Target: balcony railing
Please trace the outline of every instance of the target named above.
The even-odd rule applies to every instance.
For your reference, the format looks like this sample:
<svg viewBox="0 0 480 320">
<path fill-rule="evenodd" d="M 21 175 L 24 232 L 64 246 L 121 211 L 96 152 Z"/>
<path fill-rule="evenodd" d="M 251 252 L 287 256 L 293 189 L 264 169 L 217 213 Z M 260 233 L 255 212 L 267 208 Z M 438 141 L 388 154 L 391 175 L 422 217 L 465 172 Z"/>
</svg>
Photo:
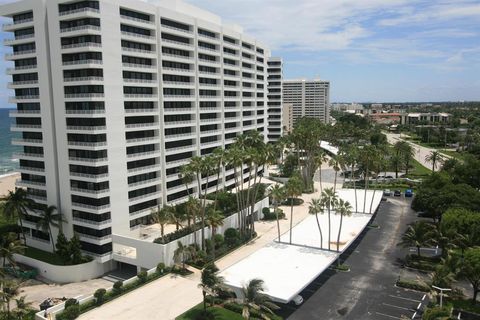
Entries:
<svg viewBox="0 0 480 320">
<path fill-rule="evenodd" d="M 64 28 L 59 31 L 62 33 L 72 32 L 74 31 L 87 30 L 100 31 L 100 27 L 99 26 L 87 25 L 82 25 L 84 26 L 80 26 L 68 28 Z"/>
<path fill-rule="evenodd" d="M 141 19 L 125 15 L 121 15 L 119 16 L 123 19 L 125 19 L 138 22 L 149 24 L 153 24 L 152 25 L 156 22 L 153 21 Z"/>
<path fill-rule="evenodd" d="M 101 43 L 91 42 L 85 42 L 81 43 L 77 43 L 66 45 L 62 45 L 61 48 L 64 49 L 80 48 L 87 47 L 100 47 L 102 46 Z"/>
<path fill-rule="evenodd" d="M 155 40 L 155 37 L 153 36 L 149 36 L 132 32 L 122 31 L 121 30 L 121 35 L 126 36 L 136 37 L 144 39 L 153 40 Z"/>
<path fill-rule="evenodd" d="M 65 66 L 73 65 L 88 64 L 98 64 L 102 65 L 103 63 L 103 61 L 102 60 L 90 59 L 87 59 L 83 60 L 65 61 L 62 64 Z"/>
<path fill-rule="evenodd" d="M 9 58 L 22 55 L 31 54 L 35 53 L 37 51 L 34 49 L 30 50 L 26 50 L 14 52 L 13 53 L 9 53 L 5 54 L 5 58 Z"/>
<path fill-rule="evenodd" d="M 88 12 L 97 13 L 101 12 L 97 9 L 95 8 L 85 7 L 87 8 L 83 8 L 75 9 L 71 10 L 62 12 L 59 13 L 59 16 L 64 16 L 79 13 L 86 13 Z"/>
</svg>

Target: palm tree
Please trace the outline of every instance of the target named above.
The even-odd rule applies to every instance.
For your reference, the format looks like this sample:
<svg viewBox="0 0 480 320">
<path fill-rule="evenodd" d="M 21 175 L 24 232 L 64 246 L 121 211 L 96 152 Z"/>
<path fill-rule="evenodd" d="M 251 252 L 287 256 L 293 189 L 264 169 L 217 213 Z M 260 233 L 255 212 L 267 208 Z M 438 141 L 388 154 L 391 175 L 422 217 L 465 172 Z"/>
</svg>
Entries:
<svg viewBox="0 0 480 320">
<path fill-rule="evenodd" d="M 406 248 L 413 247 L 417 247 L 417 254 L 420 258 L 421 254 L 421 247 L 428 245 L 433 244 L 434 233 L 434 229 L 431 224 L 424 221 L 418 221 L 409 225 L 406 231 L 402 237 L 402 241 L 398 244 Z"/>
<path fill-rule="evenodd" d="M 224 164 L 225 158 L 225 151 L 221 148 L 216 148 L 215 150 L 214 148 L 212 155 L 214 164 L 215 162 L 216 164 L 217 180 L 216 187 L 214 203 L 214 211 L 216 208 L 217 203 L 217 199 L 220 183 L 220 176 L 222 168 Z"/>
<path fill-rule="evenodd" d="M 178 241 L 177 244 L 177 248 L 174 252 L 173 259 L 175 263 L 179 264 L 181 263 L 183 269 L 185 270 L 185 264 L 189 257 L 190 257 L 191 253 L 190 249 L 186 246 L 180 241 Z"/>
<path fill-rule="evenodd" d="M 186 216 L 185 211 L 184 211 L 179 208 L 175 206 L 166 206 L 169 211 L 170 215 L 170 219 L 169 223 L 174 224 L 176 228 L 177 232 L 182 226 L 183 228 L 182 223 L 186 218 Z"/>
<path fill-rule="evenodd" d="M 242 313 L 242 317 L 247 320 L 250 319 L 250 315 L 252 310 L 259 311 L 263 319 L 269 319 L 268 315 L 274 315 L 273 310 L 280 308 L 275 304 L 274 304 L 268 296 L 260 292 L 264 291 L 264 281 L 260 279 L 253 279 L 248 282 L 248 284 L 242 288 L 243 298 L 241 303 L 243 307 Z"/>
<path fill-rule="evenodd" d="M 51 226 L 58 228 L 60 232 L 62 229 L 62 224 L 66 221 L 63 214 L 60 212 L 58 212 L 56 206 L 51 205 L 46 207 L 41 213 L 39 219 L 37 223 L 37 228 L 44 232 L 49 234 L 52 244 L 53 252 L 55 252 L 55 240 L 54 242 Z"/>
<path fill-rule="evenodd" d="M 17 239 L 17 235 L 14 233 L 8 233 L 0 236 L 0 256 L 3 260 L 3 268 L 5 268 L 7 263 L 12 266 L 15 266 L 16 264 L 14 257 L 14 254 L 22 254 L 26 247 Z"/>
<path fill-rule="evenodd" d="M 355 197 L 355 212 L 358 212 L 357 192 L 356 187 L 355 171 L 355 167 L 357 163 L 358 153 L 358 149 L 356 145 L 351 145 L 353 146 L 350 146 L 344 151 L 345 165 L 350 167 L 351 174 L 350 175 L 350 179 L 353 184 L 354 191 Z"/>
<path fill-rule="evenodd" d="M 4 279 L 0 280 L 0 301 L 1 301 L 5 304 L 5 308 L 6 314 L 7 315 L 6 319 L 11 319 L 11 314 L 10 303 L 19 292 L 19 285 L 12 281 L 2 280 Z"/>
<path fill-rule="evenodd" d="M 219 270 L 214 263 L 210 263 L 205 266 L 201 273 L 201 283 L 197 286 L 202 289 L 203 298 L 203 302 L 204 312 L 206 312 L 207 306 L 207 298 L 206 300 L 207 294 L 213 297 L 221 290 L 224 281 L 223 277 L 217 275 Z"/>
<path fill-rule="evenodd" d="M 455 233 L 453 242 L 456 247 L 460 248 L 461 252 L 461 259 L 463 260 L 465 252 L 468 248 L 476 246 L 477 243 L 479 243 L 480 235 L 473 231 L 471 232 L 466 234 L 460 233 Z"/>
<path fill-rule="evenodd" d="M 285 199 L 285 188 L 279 185 L 280 184 L 276 184 L 272 187 L 271 192 L 272 200 L 274 207 L 274 211 L 276 215 L 277 228 L 278 234 L 278 242 L 280 242 L 280 226 L 278 212 L 278 207 L 281 202 Z"/>
<path fill-rule="evenodd" d="M 211 229 L 212 252 L 213 260 L 215 260 L 215 236 L 217 228 L 223 226 L 224 222 L 224 217 L 221 211 L 213 209 L 207 212 L 206 221 L 206 223 Z"/>
<path fill-rule="evenodd" d="M 444 162 L 444 159 L 442 155 L 439 151 L 432 151 L 425 157 L 425 161 L 431 163 L 432 165 L 432 173 L 436 171 L 435 170 L 437 166 L 437 164 L 440 164 Z"/>
<path fill-rule="evenodd" d="M 7 195 L 1 198 L 0 197 L 0 202 L 3 208 L 3 213 L 7 219 L 12 220 L 18 220 L 20 225 L 24 243 L 26 243 L 25 232 L 23 226 L 23 219 L 27 214 L 27 210 L 32 208 L 34 205 L 34 201 L 28 198 L 28 194 L 26 190 L 21 188 L 19 188 L 14 191 L 9 191 Z"/>
<path fill-rule="evenodd" d="M 338 172 L 341 168 L 340 165 L 340 161 L 339 157 L 335 156 L 336 157 L 331 158 L 329 162 L 329 165 L 333 167 L 335 173 L 334 178 L 334 193 L 336 190 L 337 180 Z"/>
<path fill-rule="evenodd" d="M 316 219 L 317 225 L 319 231 L 320 237 L 320 249 L 323 249 L 323 236 L 318 216 L 319 213 L 323 215 L 324 209 L 321 199 L 312 199 L 310 203 L 309 204 L 309 212 L 310 214 L 314 214 Z"/>
<path fill-rule="evenodd" d="M 32 302 L 28 302 L 24 300 L 26 300 L 26 296 L 22 296 L 17 299 L 15 299 L 16 308 L 14 310 L 15 317 L 19 320 L 26 319 L 26 316 L 33 310 L 32 306 Z"/>
<path fill-rule="evenodd" d="M 319 177 L 320 191 L 320 195 L 323 191 L 322 180 L 322 164 L 327 161 L 327 159 L 326 152 L 321 149 L 317 152 L 317 153 L 314 158 L 315 163 L 318 168 L 319 172 Z"/>
<path fill-rule="evenodd" d="M 192 166 L 191 166 L 189 164 L 182 166 L 180 169 L 179 176 L 184 184 L 186 189 L 187 195 L 190 196 L 189 185 L 189 184 L 193 182 L 194 178 L 194 174 Z"/>
<path fill-rule="evenodd" d="M 343 222 L 343 217 L 346 216 L 350 216 L 352 213 L 352 208 L 349 202 L 339 198 L 336 204 L 335 209 L 335 214 L 340 214 L 340 221 L 338 234 L 337 239 L 337 252 L 340 252 L 339 247 L 340 243 L 340 239 Z"/>
<path fill-rule="evenodd" d="M 290 221 L 289 241 L 290 245 L 292 242 L 292 238 L 293 218 L 293 211 L 294 201 L 296 197 L 301 195 L 302 194 L 303 184 L 302 179 L 297 175 L 299 174 L 294 174 L 288 181 L 285 187 L 286 193 L 287 196 L 290 201 L 291 208 Z"/>
<path fill-rule="evenodd" d="M 336 194 L 333 189 L 334 188 L 326 188 L 323 192 L 321 198 L 320 197 L 322 207 L 327 208 L 328 218 L 328 250 L 331 250 L 331 210 L 335 208 L 338 199 Z"/>
<path fill-rule="evenodd" d="M 374 146 L 369 145 L 363 147 L 360 153 L 360 160 L 362 164 L 363 169 L 364 181 L 364 194 L 363 209 L 363 213 L 366 213 L 367 192 L 370 172 L 371 170 L 372 163 L 378 151 L 376 147 Z"/>
<path fill-rule="evenodd" d="M 172 218 L 171 219 L 172 212 L 168 206 L 163 206 L 165 207 L 161 208 L 158 205 L 157 209 L 152 209 L 151 214 L 152 218 L 154 222 L 159 224 L 160 226 L 160 230 L 162 239 L 162 243 L 165 243 L 164 233 L 164 229 L 165 225 L 171 222 Z"/>
</svg>

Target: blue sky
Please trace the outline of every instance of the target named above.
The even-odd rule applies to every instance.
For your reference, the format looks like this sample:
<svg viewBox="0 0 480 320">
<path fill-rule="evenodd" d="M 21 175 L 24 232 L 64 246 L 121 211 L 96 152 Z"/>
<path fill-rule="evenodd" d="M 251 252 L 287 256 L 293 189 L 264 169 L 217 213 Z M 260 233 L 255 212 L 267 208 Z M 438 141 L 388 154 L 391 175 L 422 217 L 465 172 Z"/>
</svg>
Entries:
<svg viewBox="0 0 480 320">
<path fill-rule="evenodd" d="M 190 3 L 219 15 L 226 21 L 241 25 L 247 33 L 261 40 L 272 48 L 273 55 L 282 56 L 285 64 L 285 78 L 323 78 L 331 81 L 331 101 L 360 102 L 445 101 L 470 100 L 480 100 L 480 0 L 294 0 L 185 0 Z M 8 78 L 4 71 L 6 64 L 2 59 L 0 63 L 0 106 L 5 106 L 8 95 L 13 94 L 5 89 Z M 9 49 L 2 46 L 1 55 Z M 8 36 L 2 32 L 0 40 Z M 1 3 L 12 1 L 0 0 Z"/>
</svg>

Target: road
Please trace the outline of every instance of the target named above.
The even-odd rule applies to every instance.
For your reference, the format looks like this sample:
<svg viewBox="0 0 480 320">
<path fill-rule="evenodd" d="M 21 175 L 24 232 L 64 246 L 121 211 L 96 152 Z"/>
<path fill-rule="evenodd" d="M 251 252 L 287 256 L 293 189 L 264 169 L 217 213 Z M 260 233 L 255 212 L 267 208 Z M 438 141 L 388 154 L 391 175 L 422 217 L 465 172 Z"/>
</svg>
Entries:
<svg viewBox="0 0 480 320">
<path fill-rule="evenodd" d="M 373 223 L 379 225 L 378 229 L 366 229 L 364 236 L 359 237 L 356 245 L 352 246 L 346 257 L 345 263 L 350 266 L 351 271 L 335 273 L 331 271 L 321 276 L 301 293 L 306 301 L 299 308 L 289 305 L 282 310 L 281 314 L 291 320 L 316 319 L 350 319 L 354 320 L 363 319 L 401 319 L 403 315 L 411 319 L 419 319 L 418 306 L 426 304 L 426 296 L 420 293 L 395 287 L 395 283 L 402 271 L 397 261 L 405 256 L 406 250 L 397 246 L 407 224 L 415 220 L 416 216 L 410 208 L 410 199 L 389 197 L 388 201 L 381 204 L 378 214 Z"/>
<path fill-rule="evenodd" d="M 407 142 L 413 147 L 415 151 L 415 155 L 414 157 L 416 161 L 417 161 L 425 167 L 430 170 L 432 169 L 432 164 L 429 162 L 425 161 L 426 156 L 427 156 L 433 151 L 437 151 L 436 149 L 425 147 L 400 138 L 400 134 L 388 133 L 386 134 L 387 138 L 387 139 L 390 144 L 394 144 L 398 141 L 402 141 L 402 140 Z M 442 164 L 437 164 L 435 169 L 437 170 L 441 168 Z M 443 154 L 442 155 L 443 158 L 450 158 L 450 156 Z"/>
</svg>

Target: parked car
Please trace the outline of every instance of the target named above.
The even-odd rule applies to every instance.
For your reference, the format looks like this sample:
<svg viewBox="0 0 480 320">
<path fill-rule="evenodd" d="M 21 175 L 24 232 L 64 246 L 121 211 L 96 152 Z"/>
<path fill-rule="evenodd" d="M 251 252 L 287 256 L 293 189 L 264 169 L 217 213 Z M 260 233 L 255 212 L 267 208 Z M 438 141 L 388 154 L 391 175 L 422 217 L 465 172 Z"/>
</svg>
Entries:
<svg viewBox="0 0 480 320">
<path fill-rule="evenodd" d="M 395 190 L 394 192 L 394 196 L 399 197 L 403 194 L 402 193 L 400 190 Z"/>
<path fill-rule="evenodd" d="M 384 196 L 391 196 L 392 195 L 392 191 L 389 189 L 385 189 L 383 193 Z"/>
<path fill-rule="evenodd" d="M 302 296 L 298 295 L 296 296 L 292 299 L 292 300 L 295 305 L 297 305 L 297 306 L 302 304 L 304 300 Z"/>
<path fill-rule="evenodd" d="M 411 189 L 406 189 L 405 192 L 405 197 L 412 197 L 413 195 L 413 190 Z"/>
</svg>

